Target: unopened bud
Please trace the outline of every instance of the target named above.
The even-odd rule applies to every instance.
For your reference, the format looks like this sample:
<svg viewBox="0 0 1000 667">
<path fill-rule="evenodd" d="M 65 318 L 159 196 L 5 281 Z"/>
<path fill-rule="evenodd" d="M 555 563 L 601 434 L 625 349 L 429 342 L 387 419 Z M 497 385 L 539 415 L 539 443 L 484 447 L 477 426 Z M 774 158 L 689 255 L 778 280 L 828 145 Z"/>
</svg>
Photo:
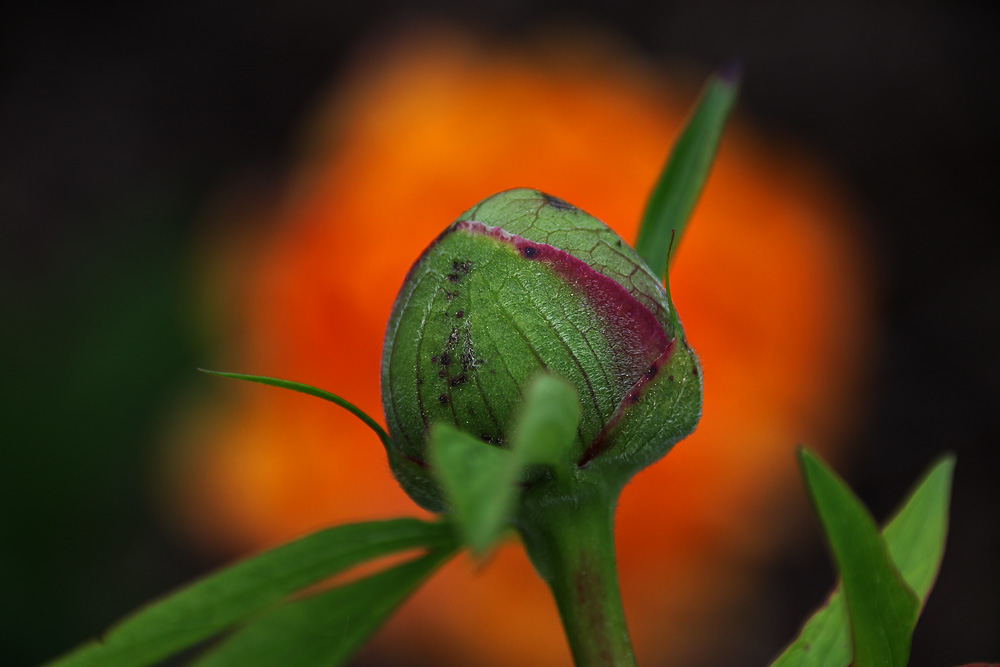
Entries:
<svg viewBox="0 0 1000 667">
<path fill-rule="evenodd" d="M 382 401 L 392 440 L 390 463 L 398 479 L 419 505 L 438 511 L 445 505 L 425 463 L 429 427 L 436 422 L 448 422 L 491 445 L 504 447 L 512 421 L 530 379 L 543 370 L 563 377 L 576 389 L 583 411 L 572 456 L 579 467 L 602 468 L 624 480 L 665 454 L 677 441 L 692 431 L 700 414 L 702 390 L 699 363 L 685 340 L 663 286 L 633 249 L 604 223 L 560 199 L 534 190 L 516 189 L 493 195 L 466 212 L 440 234 L 414 263 L 393 306 L 383 349 L 381 379 Z"/>
</svg>

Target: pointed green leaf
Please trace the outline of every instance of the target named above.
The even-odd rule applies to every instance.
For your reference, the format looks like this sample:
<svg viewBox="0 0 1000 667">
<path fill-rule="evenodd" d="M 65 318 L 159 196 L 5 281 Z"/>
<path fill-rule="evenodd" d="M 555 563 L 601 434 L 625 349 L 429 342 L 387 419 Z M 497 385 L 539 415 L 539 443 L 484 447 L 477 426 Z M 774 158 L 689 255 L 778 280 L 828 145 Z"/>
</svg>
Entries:
<svg viewBox="0 0 1000 667">
<path fill-rule="evenodd" d="M 883 533 L 894 563 L 908 584 L 920 598 L 921 606 L 925 604 L 937 576 L 944 553 L 948 527 L 948 513 L 955 459 L 954 455 L 947 455 L 938 461 L 926 475 L 901 509 L 885 528 Z"/>
<path fill-rule="evenodd" d="M 799 455 L 804 478 L 841 577 L 842 600 L 851 634 L 852 664 L 861 667 L 880 665 L 904 667 L 908 661 L 912 632 L 919 614 L 920 601 L 893 563 L 891 553 L 869 513 L 841 479 L 810 451 L 801 449 Z M 830 642 L 832 625 L 822 639 Z M 816 652 L 819 647 L 812 646 L 808 652 Z M 832 613 L 843 613 L 833 606 Z"/>
<path fill-rule="evenodd" d="M 525 467 L 539 465 L 548 467 L 562 478 L 566 478 L 572 465 L 571 453 L 580 420 L 581 409 L 574 390 L 566 381 L 544 373 L 535 378 L 528 387 L 514 426 L 509 450 L 493 446 L 445 424 L 432 426 L 429 446 L 431 466 L 451 504 L 455 520 L 466 542 L 477 556 L 483 556 L 500 537 L 514 511 Z"/>
<path fill-rule="evenodd" d="M 727 119 L 738 92 L 740 76 L 738 65 L 734 62 L 712 77 L 704 89 L 698 105 L 675 143 L 670 156 L 649 199 L 641 224 L 635 249 L 656 275 L 662 277 L 666 276 L 671 245 L 676 249 L 692 211 L 708 177 Z"/>
<path fill-rule="evenodd" d="M 900 510 L 882 531 L 894 563 L 907 583 L 919 597 L 922 605 L 926 603 L 943 556 L 947 530 L 949 500 L 955 460 L 950 454 L 937 462 L 920 482 Z M 851 640 L 848 617 L 842 593 L 838 587 L 824 605 L 806 623 L 797 638 L 774 663 L 774 667 L 847 667 L 852 661 Z"/>
<path fill-rule="evenodd" d="M 451 525 L 408 519 L 399 519 L 339 526 L 318 532 L 228 567 L 142 609 L 113 627 L 101 638 L 51 663 L 55 667 L 117 667 L 149 665 L 208 638 L 278 603 L 287 596 L 370 559 L 415 548 L 450 548 L 455 545 Z"/>
<path fill-rule="evenodd" d="M 194 664 L 198 667 L 329 667 L 345 664 L 373 633 L 383 624 L 397 607 L 437 568 L 455 553 L 454 548 L 435 551 L 365 578 L 284 605 L 265 614 L 234 634 Z"/>
<path fill-rule="evenodd" d="M 203 372 L 214 375 L 283 388 L 320 398 L 331 402 L 345 409 L 357 417 L 376 433 L 384 446 L 389 447 L 390 438 L 383 428 L 372 418 L 359 408 L 339 396 L 318 388 L 308 385 L 271 377 L 214 371 L 205 369 L 198 369 Z"/>
<path fill-rule="evenodd" d="M 905 667 L 908 661 L 912 632 L 919 613 L 919 601 L 893 564 L 888 548 L 870 514 L 845 483 L 812 452 L 802 448 L 799 455 L 804 477 L 840 575 L 850 622 L 853 651 L 853 664 L 857 667 Z"/>
</svg>

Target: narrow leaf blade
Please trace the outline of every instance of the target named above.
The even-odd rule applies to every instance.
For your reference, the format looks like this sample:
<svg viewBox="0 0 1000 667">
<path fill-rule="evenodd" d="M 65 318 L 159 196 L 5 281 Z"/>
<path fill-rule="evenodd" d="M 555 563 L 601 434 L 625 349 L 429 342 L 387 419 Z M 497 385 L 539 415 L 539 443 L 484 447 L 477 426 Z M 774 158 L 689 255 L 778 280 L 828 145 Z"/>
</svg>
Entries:
<svg viewBox="0 0 1000 667">
<path fill-rule="evenodd" d="M 723 69 L 711 78 L 704 89 L 698 105 L 680 134 L 647 204 L 642 220 L 635 248 L 657 276 L 665 277 L 672 244 L 676 248 L 708 176 L 727 120 L 736 98 L 739 86 L 740 74 L 738 64 L 734 63 Z"/>
<path fill-rule="evenodd" d="M 947 532 L 949 502 L 955 459 L 949 455 L 938 461 L 918 484 L 908 499 L 882 531 L 894 563 L 907 583 L 919 597 L 922 605 L 926 603 L 943 556 Z M 851 664 L 852 654 L 849 621 L 842 593 L 838 587 L 823 607 L 816 611 L 804 626 L 796 639 L 773 664 L 774 667 L 846 667 Z"/>
<path fill-rule="evenodd" d="M 52 667 L 119 667 L 148 665 L 209 638 L 235 624 L 278 603 L 288 595 L 370 559 L 415 548 L 448 548 L 454 546 L 454 535 L 449 524 L 424 522 L 414 519 L 395 520 L 353 524 L 326 529 L 228 567 L 138 611 L 112 628 L 101 638 L 51 663 Z"/>
<path fill-rule="evenodd" d="M 274 665 L 285 667 L 330 667 L 345 664 L 364 643 L 417 588 L 429 575 L 455 553 L 454 548 L 435 551 L 362 579 L 282 606 L 251 622 L 195 663 L 197 667 L 270 667 Z"/>
<path fill-rule="evenodd" d="M 908 661 L 912 632 L 919 613 L 919 600 L 893 564 L 889 550 L 867 510 L 843 481 L 814 454 L 803 448 L 799 457 L 806 483 L 840 574 L 852 637 L 853 664 L 859 667 L 882 665 L 890 667 L 905 667 Z"/>
<path fill-rule="evenodd" d="M 375 420 L 362 410 L 340 396 L 326 391 L 313 386 L 272 377 L 242 374 L 199 369 L 203 372 L 217 376 L 257 383 L 287 389 L 329 401 L 345 409 L 359 419 L 375 432 L 385 447 L 389 446 L 390 438 L 383 428 Z"/>
</svg>

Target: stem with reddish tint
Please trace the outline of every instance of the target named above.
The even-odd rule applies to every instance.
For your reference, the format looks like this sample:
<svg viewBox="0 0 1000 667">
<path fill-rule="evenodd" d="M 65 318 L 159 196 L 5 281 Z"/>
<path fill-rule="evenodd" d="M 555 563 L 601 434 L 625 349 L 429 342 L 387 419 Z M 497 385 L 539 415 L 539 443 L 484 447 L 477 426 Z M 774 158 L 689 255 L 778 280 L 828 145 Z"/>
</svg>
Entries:
<svg viewBox="0 0 1000 667">
<path fill-rule="evenodd" d="M 582 498 L 555 498 L 550 494 L 535 499 L 527 492 L 519 527 L 527 550 L 536 568 L 552 590 L 577 667 L 634 667 L 635 663 L 621 602 L 615 558 L 613 522 L 617 493 L 599 482 L 591 487 L 592 493 Z"/>
</svg>

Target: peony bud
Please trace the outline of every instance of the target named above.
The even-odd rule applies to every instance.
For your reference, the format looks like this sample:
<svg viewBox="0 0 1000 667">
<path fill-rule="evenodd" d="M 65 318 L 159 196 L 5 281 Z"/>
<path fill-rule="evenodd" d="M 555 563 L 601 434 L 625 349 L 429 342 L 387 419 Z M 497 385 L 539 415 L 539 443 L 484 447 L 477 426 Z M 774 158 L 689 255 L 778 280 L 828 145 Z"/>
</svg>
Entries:
<svg viewBox="0 0 1000 667">
<path fill-rule="evenodd" d="M 430 425 L 441 421 L 450 423 L 490 444 L 503 447 L 526 384 L 543 370 L 563 377 L 576 389 L 583 411 L 572 456 L 579 467 L 615 476 L 622 484 L 640 469 L 666 454 L 675 443 L 694 429 L 700 414 L 702 389 L 699 363 L 686 341 L 663 285 L 633 249 L 601 221 L 557 198 L 531 189 L 514 189 L 489 197 L 459 217 L 432 242 L 411 268 L 393 306 L 384 342 L 381 376 L 382 401 L 391 436 L 390 465 L 407 492 L 423 507 L 440 512 L 445 504 L 427 468 L 425 450 Z"/>
</svg>

